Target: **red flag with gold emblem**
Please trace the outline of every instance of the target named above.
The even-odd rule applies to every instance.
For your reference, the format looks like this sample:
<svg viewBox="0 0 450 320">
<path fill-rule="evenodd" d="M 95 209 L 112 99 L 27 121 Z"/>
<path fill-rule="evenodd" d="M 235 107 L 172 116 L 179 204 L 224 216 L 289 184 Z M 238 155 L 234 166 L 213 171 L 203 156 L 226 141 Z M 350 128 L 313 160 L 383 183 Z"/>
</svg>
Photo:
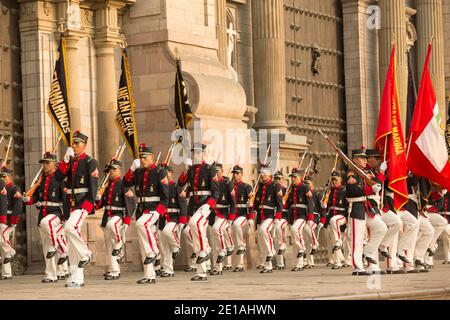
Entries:
<svg viewBox="0 0 450 320">
<path fill-rule="evenodd" d="M 401 208 L 408 200 L 406 155 L 404 138 L 401 121 L 400 110 L 400 106 L 398 94 L 396 72 L 395 45 L 392 50 L 390 65 L 387 75 L 381 104 L 377 131 L 375 145 L 382 155 L 384 154 L 386 145 L 386 159 L 388 162 L 388 187 L 394 191 L 394 205 L 397 210 Z"/>
</svg>

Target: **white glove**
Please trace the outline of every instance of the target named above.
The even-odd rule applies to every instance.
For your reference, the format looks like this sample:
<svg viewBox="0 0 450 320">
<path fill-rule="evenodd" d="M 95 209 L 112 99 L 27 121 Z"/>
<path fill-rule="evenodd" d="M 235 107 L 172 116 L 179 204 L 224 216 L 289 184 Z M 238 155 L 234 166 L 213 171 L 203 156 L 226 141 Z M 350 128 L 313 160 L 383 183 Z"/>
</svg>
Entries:
<svg viewBox="0 0 450 320">
<path fill-rule="evenodd" d="M 446 195 L 447 193 L 447 189 L 443 189 L 441 193 L 443 194 L 441 195 Z"/>
<path fill-rule="evenodd" d="M 29 197 L 25 195 L 23 197 L 22 195 L 22 200 L 24 203 L 28 203 L 30 201 L 30 197 Z"/>
<path fill-rule="evenodd" d="M 191 165 L 192 167 L 193 163 L 191 159 L 189 158 L 187 158 L 185 164 L 186 169 L 188 169 Z"/>
<path fill-rule="evenodd" d="M 321 204 L 323 209 L 327 209 L 327 204 L 325 203 L 323 203 Z"/>
<path fill-rule="evenodd" d="M 71 147 L 68 147 L 64 156 L 64 161 L 65 163 L 69 163 L 70 159 L 70 158 L 75 156 L 74 151 Z"/>
<path fill-rule="evenodd" d="M 321 229 L 324 227 L 324 224 L 320 222 L 318 228 Z"/>
<path fill-rule="evenodd" d="M 388 166 L 387 167 L 387 162 L 385 161 L 383 162 L 382 162 L 379 169 L 380 169 L 380 170 L 385 172 L 386 171 Z"/>
<path fill-rule="evenodd" d="M 36 202 L 35 204 L 37 208 L 38 208 L 42 207 L 42 203 L 40 202 Z"/>
<path fill-rule="evenodd" d="M 135 159 L 132 164 L 130 168 L 130 169 L 133 173 L 136 169 L 140 167 L 141 163 L 139 159 Z"/>
<path fill-rule="evenodd" d="M 122 234 L 126 234 L 127 230 L 129 226 L 127 224 L 123 224 L 122 227 Z"/>
<path fill-rule="evenodd" d="M 376 194 L 381 191 L 382 187 L 380 184 L 376 184 L 372 186 L 372 189 L 375 194 Z"/>
<path fill-rule="evenodd" d="M 99 193 L 97 193 L 95 199 L 96 201 L 100 201 L 102 197 Z"/>
</svg>

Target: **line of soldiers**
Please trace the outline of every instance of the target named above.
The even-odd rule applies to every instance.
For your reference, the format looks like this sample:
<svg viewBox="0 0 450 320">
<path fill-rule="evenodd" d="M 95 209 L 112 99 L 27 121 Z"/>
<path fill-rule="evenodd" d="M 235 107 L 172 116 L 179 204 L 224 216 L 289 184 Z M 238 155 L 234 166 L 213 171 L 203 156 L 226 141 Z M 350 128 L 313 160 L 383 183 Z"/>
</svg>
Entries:
<svg viewBox="0 0 450 320">
<path fill-rule="evenodd" d="M 102 221 L 108 257 L 108 270 L 104 275 L 105 280 L 119 280 L 127 229 L 134 213 L 144 273 L 138 284 L 155 284 L 157 275 L 164 277 L 174 277 L 173 263 L 183 248 L 189 259 L 186 271 L 196 271 L 192 281 L 206 281 L 209 275 L 223 275 L 223 271 L 232 269 L 232 253 L 238 256 L 233 272 L 243 272 L 248 235 L 256 226 L 259 264 L 262 274 L 285 269 L 286 237 L 289 230 L 292 236 L 297 254 L 294 272 L 314 267 L 314 256 L 318 251 L 320 233 L 327 237 L 330 266 L 335 269 L 352 265 L 354 275 L 418 272 L 427 272 L 437 249 L 437 239 L 443 234 L 445 263 L 450 263 L 448 253 L 450 197 L 445 191 L 433 193 L 425 213 L 419 209 L 418 178 L 412 175 L 408 176 L 409 201 L 398 213 L 393 206 L 393 192 L 387 185 L 387 164 L 376 150 L 357 149 L 352 152 L 353 162 L 378 183 L 371 187 L 356 173 L 350 170 L 344 175 L 336 171 L 332 173 L 330 186 L 322 193 L 316 190 L 312 176 L 295 167 L 290 174 L 291 182 L 287 189 L 281 172 L 273 173 L 270 167 L 262 165 L 256 190 L 243 181 L 243 169 L 237 165 L 232 170 L 232 179 L 225 177 L 222 164 L 209 165 L 205 161 L 205 144 L 193 144 L 193 158 L 187 160 L 186 169 L 175 182 L 173 169 L 165 164 L 157 165 L 151 147 L 144 144 L 139 145 L 139 156 L 122 178 L 123 164 L 114 158 L 106 167 L 107 183 L 99 189 L 97 161 L 84 153 L 89 138 L 78 130 L 73 134 L 73 142 L 58 165 L 56 155 L 47 152 L 41 160 L 43 173 L 32 196 L 23 195 L 13 181 L 14 172 L 6 168 L 2 169 L 0 183 L 0 242 L 2 258 L 2 279 L 12 278 L 10 263 L 15 254 L 10 238 L 22 210 L 22 204 L 33 205 L 39 209 L 38 221 L 46 267 L 43 283 L 50 283 L 66 279 L 66 287 L 77 288 L 85 286 L 83 268 L 92 260 L 92 254 L 82 237 L 81 228 L 86 217 L 99 209 L 105 209 Z M 379 253 L 386 258 L 386 271 L 380 269 Z M 384 184 L 385 190 L 383 200 L 379 194 Z M 188 247 L 181 248 L 181 237 Z"/>
</svg>

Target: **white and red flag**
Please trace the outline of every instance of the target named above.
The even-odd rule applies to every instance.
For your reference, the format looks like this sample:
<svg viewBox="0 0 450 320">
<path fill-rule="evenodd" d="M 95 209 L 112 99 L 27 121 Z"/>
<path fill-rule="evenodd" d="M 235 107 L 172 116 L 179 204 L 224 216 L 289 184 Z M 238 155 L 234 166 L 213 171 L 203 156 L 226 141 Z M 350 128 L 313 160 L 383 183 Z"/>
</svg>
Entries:
<svg viewBox="0 0 450 320">
<path fill-rule="evenodd" d="M 408 167 L 414 174 L 427 178 L 446 189 L 450 189 L 450 163 L 448 157 L 447 148 L 444 134 L 445 130 L 439 110 L 439 107 L 435 92 L 428 67 L 432 48 L 430 43 L 427 55 L 416 105 L 410 129 L 409 150 L 407 163 Z"/>
</svg>

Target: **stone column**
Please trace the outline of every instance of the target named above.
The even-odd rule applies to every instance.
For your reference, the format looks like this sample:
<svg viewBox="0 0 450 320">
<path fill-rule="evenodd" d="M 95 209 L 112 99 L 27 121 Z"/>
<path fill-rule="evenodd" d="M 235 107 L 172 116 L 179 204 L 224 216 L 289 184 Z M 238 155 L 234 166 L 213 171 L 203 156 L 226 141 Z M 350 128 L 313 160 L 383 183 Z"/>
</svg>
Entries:
<svg viewBox="0 0 450 320">
<path fill-rule="evenodd" d="M 218 42 L 218 56 L 219 60 L 222 64 L 226 66 L 227 64 L 227 25 L 226 4 L 226 0 L 216 0 L 216 30 Z"/>
<path fill-rule="evenodd" d="M 418 59 L 419 81 L 420 81 L 422 74 L 424 62 L 427 54 L 428 46 L 432 38 L 433 47 L 429 67 L 430 72 L 440 109 L 441 116 L 445 119 L 445 88 L 444 51 L 443 16 L 442 0 L 416 0 L 417 12 L 418 46 Z"/>
<path fill-rule="evenodd" d="M 77 60 L 78 58 L 78 42 L 81 37 L 74 35 L 66 36 L 67 62 L 68 66 L 69 90 L 70 90 L 69 94 L 70 98 L 69 102 L 71 111 L 71 120 L 72 128 L 74 131 L 79 129 L 82 130 L 81 126 L 80 93 L 78 66 Z"/>
<path fill-rule="evenodd" d="M 252 2 L 253 32 L 254 79 L 255 95 L 255 104 L 257 108 L 255 128 L 277 129 L 286 130 L 287 126 L 285 119 L 286 108 L 285 93 L 286 95 L 285 72 L 285 48 L 284 19 L 283 0 L 259 0 Z"/>
<path fill-rule="evenodd" d="M 393 43 L 396 45 L 396 58 L 397 76 L 399 97 L 402 113 L 402 123 L 405 124 L 406 114 L 407 88 L 407 80 L 408 72 L 407 57 L 406 28 L 407 24 L 405 11 L 406 9 L 405 0 L 379 0 L 379 4 L 381 12 L 380 48 L 380 77 L 381 93 L 383 90 L 387 73 L 389 66 Z"/>
<path fill-rule="evenodd" d="M 111 158 L 119 145 L 119 134 L 115 122 L 115 118 L 117 102 L 117 84 L 115 72 L 115 61 L 114 48 L 117 47 L 117 43 L 111 42 L 96 43 L 97 71 L 97 109 L 98 141 L 99 167 L 103 167 Z"/>
<path fill-rule="evenodd" d="M 96 48 L 97 76 L 97 103 L 98 146 L 99 163 L 102 168 L 111 158 L 119 145 L 119 139 L 120 135 L 115 124 L 114 125 L 117 103 L 117 96 L 118 82 L 116 81 L 115 66 L 115 59 L 114 50 L 121 41 L 119 34 L 119 29 L 117 23 L 118 19 L 117 12 L 119 8 L 123 7 L 123 3 L 113 1 L 110 1 L 99 4 L 95 7 L 96 11 L 96 19 L 94 44 Z"/>
</svg>

